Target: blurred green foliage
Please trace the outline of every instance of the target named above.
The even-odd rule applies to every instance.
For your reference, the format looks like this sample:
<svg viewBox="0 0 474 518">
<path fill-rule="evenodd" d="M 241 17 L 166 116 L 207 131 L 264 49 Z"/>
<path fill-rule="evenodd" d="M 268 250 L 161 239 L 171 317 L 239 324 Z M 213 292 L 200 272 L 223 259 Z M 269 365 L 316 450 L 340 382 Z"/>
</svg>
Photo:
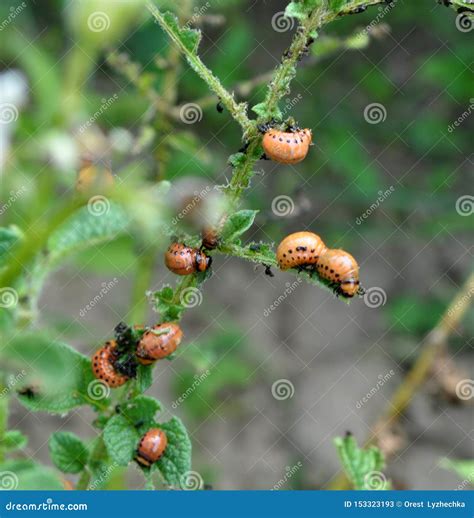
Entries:
<svg viewBox="0 0 474 518">
<path fill-rule="evenodd" d="M 288 111 L 303 127 L 312 127 L 315 143 L 310 158 L 295 170 L 262 163 L 262 171 L 254 179 L 245 204 L 258 212 L 255 223 L 266 231 L 251 230 L 248 240 L 278 241 L 286 232 L 307 226 L 317 229 L 331 244 L 351 249 L 363 262 L 384 246 L 382 283 L 399 272 L 403 281 L 394 283 L 384 311 L 392 336 L 407 340 L 422 337 L 433 325 L 464 275 L 463 244 L 452 258 L 446 251 L 456 241 L 463 243 L 472 228 L 472 219 L 456 214 L 455 201 L 472 187 L 472 116 L 465 119 L 461 129 L 449 130 L 450 125 L 472 105 L 472 36 L 457 29 L 455 12 L 428 0 L 400 3 L 381 19 L 391 29 L 365 42 L 360 33 L 377 15 L 377 7 L 326 26 L 311 55 L 304 59 L 287 101 Z M 61 201 L 73 199 L 80 154 L 86 150 L 111 161 L 122 198 L 127 198 L 127 214 L 110 215 L 105 230 L 89 217 L 67 223 L 75 228 L 62 243 L 61 258 L 57 236 L 38 247 L 45 253 L 39 264 L 28 264 L 44 273 L 65 258 L 89 274 L 140 276 L 144 254 L 153 255 L 166 246 L 168 239 L 155 224 L 162 216 L 157 198 L 168 196 L 167 185 L 153 191 L 157 180 L 176 181 L 195 179 L 208 183 L 225 183 L 229 175 L 227 158 L 242 146 L 239 129 L 226 114 L 216 111 L 217 98 L 203 104 L 202 118 L 194 125 L 183 124 L 176 112 L 163 114 L 147 96 L 152 89 L 164 96 L 163 87 L 171 82 L 178 112 L 181 103 L 193 103 L 210 95 L 205 84 L 174 54 L 166 37 L 153 21 L 141 2 L 125 2 L 112 10 L 105 0 L 74 1 L 48 0 L 28 6 L 2 29 L 1 76 L 11 69 L 22 72 L 27 92 L 15 100 L 20 116 L 9 128 L 1 160 L 1 204 L 0 261 L 5 261 L 17 242 L 36 235 L 61 207 Z M 259 6 L 252 2 L 234 0 L 213 5 L 200 22 L 204 31 L 201 57 L 228 88 L 274 69 L 289 42 L 290 32 L 277 35 L 271 26 L 272 13 L 285 8 L 285 2 Z M 176 398 L 185 393 L 201 373 L 210 372 L 182 404 L 191 417 L 202 419 L 224 402 L 224 411 L 235 409 L 233 394 L 244 390 L 251 379 L 252 364 L 244 347 L 234 348 L 241 331 L 232 329 L 195 341 L 182 356 L 173 388 Z M 434 287 L 427 270 L 410 262 L 415 252 L 434 240 L 433 269 L 440 261 L 447 272 Z M 303 203 L 297 218 L 274 219 L 269 200 L 282 192 Z M 107 59 L 112 51 L 127 54 L 140 72 L 136 82 Z M 81 332 L 63 315 L 54 315 L 46 324 L 68 338 Z M 379 124 L 369 125 L 362 114 L 369 103 L 383 104 L 387 117 Z M 91 12 L 105 12 L 112 30 L 96 32 L 86 29 Z M 356 221 L 391 184 L 396 189 L 359 227 Z M 17 320 L 28 319 L 30 286 L 19 280 L 20 305 L 24 313 Z M 259 84 L 241 99 L 251 106 L 263 101 L 264 85 Z M 98 253 L 81 249 L 81 238 L 109 244 Z M 12 311 L 0 309 L 0 327 L 13 325 Z M 0 20 L 9 20 L 9 5 L 0 5 Z M 158 2 L 159 7 L 175 9 L 177 2 Z M 205 20 L 209 15 L 221 16 L 222 24 Z M 464 325 L 474 331 L 473 315 Z M 173 78 L 168 71 L 174 66 L 178 73 Z M 52 478 L 49 485 L 55 489 L 59 482 Z M 336 53 L 327 60 L 328 49 Z"/>
</svg>

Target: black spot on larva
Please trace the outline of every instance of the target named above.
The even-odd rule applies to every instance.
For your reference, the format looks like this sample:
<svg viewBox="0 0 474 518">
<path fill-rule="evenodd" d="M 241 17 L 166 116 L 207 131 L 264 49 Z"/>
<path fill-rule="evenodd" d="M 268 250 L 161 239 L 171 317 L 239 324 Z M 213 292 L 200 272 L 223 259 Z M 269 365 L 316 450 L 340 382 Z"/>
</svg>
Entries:
<svg viewBox="0 0 474 518">
<path fill-rule="evenodd" d="M 332 270 L 331 268 L 330 273 L 333 274 L 334 272 L 333 268 Z"/>
<path fill-rule="evenodd" d="M 326 264 L 325 269 L 326 270 L 330 269 L 329 268 Z"/>
<path fill-rule="evenodd" d="M 312 250 L 311 248 L 311 253 L 314 253 L 315 251 L 314 247 Z"/>
<path fill-rule="evenodd" d="M 283 142 L 283 140 L 280 136 L 279 141 L 282 142 Z"/>
<path fill-rule="evenodd" d="M 288 139 L 285 141 L 288 143 L 290 143 L 290 140 Z"/>
<path fill-rule="evenodd" d="M 276 137 L 277 136 L 273 135 L 273 139 L 276 139 Z"/>
<path fill-rule="evenodd" d="M 286 257 L 286 254 L 284 252 L 283 257 Z"/>
<path fill-rule="evenodd" d="M 296 139 L 294 139 L 294 143 L 298 143 L 298 140 Z"/>
<path fill-rule="evenodd" d="M 293 252 L 293 250 L 291 249 L 287 251 L 290 253 L 288 254 L 292 254 Z"/>
</svg>

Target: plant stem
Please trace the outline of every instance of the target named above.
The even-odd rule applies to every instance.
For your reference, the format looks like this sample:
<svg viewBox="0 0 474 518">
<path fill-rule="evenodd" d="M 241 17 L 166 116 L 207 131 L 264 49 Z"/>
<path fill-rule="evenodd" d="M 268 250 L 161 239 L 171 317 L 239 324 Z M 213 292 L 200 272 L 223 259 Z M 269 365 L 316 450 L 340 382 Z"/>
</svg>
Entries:
<svg viewBox="0 0 474 518">
<path fill-rule="evenodd" d="M 440 351 L 445 345 L 452 331 L 456 328 L 471 305 L 474 294 L 474 273 L 472 273 L 456 295 L 440 319 L 438 323 L 422 342 L 420 355 L 388 403 L 387 409 L 374 425 L 372 433 L 366 443 L 366 447 L 376 443 L 379 433 L 395 423 L 406 409 L 417 392 L 423 385 L 431 370 L 432 366 Z M 345 474 L 341 472 L 327 488 L 340 490 L 350 488 L 349 482 Z"/>
<path fill-rule="evenodd" d="M 252 125 L 246 114 L 246 104 L 238 104 L 233 97 L 223 86 L 217 77 L 206 66 L 195 52 L 192 52 L 183 42 L 179 34 L 175 30 L 167 21 L 162 13 L 150 2 L 147 7 L 163 29 L 177 46 L 195 72 L 205 81 L 208 86 L 220 99 L 222 103 L 240 125 L 246 134 L 251 130 Z"/>
<path fill-rule="evenodd" d="M 296 74 L 296 67 L 307 46 L 308 40 L 313 33 L 318 29 L 321 24 L 322 16 L 325 11 L 322 5 L 313 11 L 308 19 L 303 22 L 298 28 L 297 32 L 288 50 L 285 54 L 281 63 L 274 73 L 273 78 L 270 83 L 268 89 L 264 102 L 264 111 L 268 114 L 273 114 L 276 110 L 280 99 L 289 93 L 289 84 Z M 266 122 L 264 117 L 259 117 L 259 122 Z"/>
<path fill-rule="evenodd" d="M 88 487 L 91 479 L 91 475 L 88 469 L 86 467 L 82 472 L 78 481 L 76 485 L 76 490 L 87 490 Z"/>
</svg>

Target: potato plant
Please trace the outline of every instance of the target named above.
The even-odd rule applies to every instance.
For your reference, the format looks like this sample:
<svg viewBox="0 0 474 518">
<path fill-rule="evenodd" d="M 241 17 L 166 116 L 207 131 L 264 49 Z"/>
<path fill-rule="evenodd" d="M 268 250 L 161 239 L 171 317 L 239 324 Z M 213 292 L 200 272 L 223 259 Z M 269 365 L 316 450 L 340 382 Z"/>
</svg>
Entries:
<svg viewBox="0 0 474 518">
<path fill-rule="evenodd" d="M 174 2 L 135 2 L 111 9 L 102 3 L 75 3 L 68 22 L 85 46 L 92 61 L 85 62 L 81 71 L 68 74 L 66 88 L 55 108 L 37 114 L 37 124 L 48 124 L 57 119 L 66 127 L 75 127 L 74 139 L 86 138 L 90 124 L 71 119 L 79 103 L 76 86 L 93 69 L 93 59 L 104 53 L 109 66 L 124 76 L 141 95 L 149 109 L 130 155 L 152 157 L 148 179 L 114 180 L 115 165 L 86 160 L 81 166 L 77 183 L 69 177 L 58 180 L 38 170 L 37 196 L 30 196 L 30 217 L 0 228 L 0 314 L 2 378 L 0 405 L 0 469 L 3 487 L 54 489 L 68 488 L 73 474 L 75 489 L 103 489 L 117 470 L 133 465 L 143 474 L 145 488 L 203 489 L 204 481 L 195 481 L 191 462 L 192 442 L 182 420 L 165 412 L 160 401 L 147 395 L 159 362 L 173 361 L 173 355 L 147 365 L 136 361 L 135 352 L 145 330 L 142 323 L 149 303 L 157 314 L 154 324 L 179 323 L 185 312 L 193 310 L 192 298 L 200 296 L 213 267 L 177 278 L 176 283 L 153 291 L 150 282 L 154 258 L 172 241 L 199 248 L 202 240 L 199 225 L 188 224 L 187 209 L 178 210 L 171 200 L 172 184 L 166 175 L 172 151 L 188 147 L 196 163 L 201 158 L 191 133 L 175 129 L 184 112 L 176 96 L 179 70 L 186 65 L 203 81 L 210 93 L 201 99 L 191 99 L 193 106 L 216 106 L 223 120 L 238 127 L 242 137 L 228 154 L 229 180 L 212 188 L 212 202 L 206 216 L 216 235 L 216 247 L 205 252 L 216 262 L 231 256 L 265 267 L 269 273 L 277 275 L 278 263 L 273 242 L 245 242 L 245 233 L 251 228 L 260 209 L 246 202 L 246 195 L 256 175 L 258 161 L 262 159 L 262 126 L 271 123 L 280 130 L 298 124 L 311 127 L 311 120 L 295 121 L 285 103 L 299 66 L 312 66 L 311 59 L 326 59 L 341 49 L 355 49 L 370 45 L 374 28 L 333 39 L 321 33 L 327 25 L 363 10 L 382 6 L 390 11 L 397 0 L 293 0 L 286 6 L 285 17 L 295 23 L 294 37 L 275 68 L 230 91 L 200 55 L 200 14 L 195 12 L 193 0 Z M 133 292 L 133 307 L 108 337 L 86 337 L 99 348 L 101 341 L 116 339 L 120 347 L 119 360 L 127 357 L 134 364 L 124 385 L 116 388 L 95 376 L 90 358 L 78 352 L 73 346 L 56 339 L 53 330 L 43 329 L 37 303 L 51 273 L 71 257 L 80 253 L 84 259 L 90 249 L 132 234 L 139 264 Z M 89 406 L 96 437 L 89 442 L 70 432 L 56 431 L 47 442 L 56 471 L 16 455 L 28 442 L 20 431 L 8 429 L 9 399 L 16 398 L 27 410 L 64 416 L 78 407 Z M 157 21 L 154 30 L 170 40 L 162 80 L 159 86 L 133 62 L 133 56 L 120 52 L 120 37 L 128 30 L 127 23 L 146 15 Z M 388 489 L 391 483 L 372 478 L 385 469 L 383 455 L 374 444 L 360 449 L 351 435 L 334 440 L 344 468 L 354 489 Z M 149 467 L 135 463 L 139 441 L 152 427 L 166 432 L 167 445 L 163 455 Z M 314 271 L 294 268 L 289 271 L 295 278 L 332 292 L 332 286 Z M 92 23 L 110 23 L 112 30 L 105 33 L 89 31 L 83 35 L 83 22 L 99 11 L 106 16 Z M 468 20 L 472 19 L 474 7 L 462 0 L 446 2 Z M 257 85 L 266 85 L 264 96 L 256 105 L 249 106 L 244 97 Z M 37 95 L 44 98 L 52 94 L 40 90 Z M 113 96 L 103 104 L 113 106 Z M 274 14 L 269 3 L 268 18 Z"/>
</svg>

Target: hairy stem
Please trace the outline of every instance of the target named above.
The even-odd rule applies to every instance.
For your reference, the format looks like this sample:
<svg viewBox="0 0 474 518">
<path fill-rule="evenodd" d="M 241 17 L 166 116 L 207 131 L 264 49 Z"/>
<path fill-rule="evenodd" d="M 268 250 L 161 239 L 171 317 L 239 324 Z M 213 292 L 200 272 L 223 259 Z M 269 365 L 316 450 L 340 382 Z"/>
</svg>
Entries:
<svg viewBox="0 0 474 518">
<path fill-rule="evenodd" d="M 167 21 L 162 13 L 151 3 L 147 3 L 148 8 L 157 21 L 170 38 L 177 46 L 195 72 L 203 79 L 211 90 L 216 94 L 235 120 L 240 124 L 245 134 L 251 129 L 252 125 L 246 114 L 246 105 L 237 103 L 232 94 L 227 91 L 223 86 L 220 81 L 202 61 L 199 56 L 188 48 L 173 28 Z"/>
<path fill-rule="evenodd" d="M 289 93 L 289 84 L 296 75 L 296 67 L 304 52 L 307 47 L 309 38 L 315 35 L 315 31 L 320 27 L 325 8 L 322 6 L 317 8 L 311 13 L 310 17 L 299 26 L 296 34 L 287 52 L 285 53 L 281 63 L 274 73 L 268 88 L 264 103 L 264 109 L 266 113 L 271 114 L 275 113 L 279 100 Z M 264 118 L 260 117 L 258 122 L 265 122 Z"/>
</svg>

